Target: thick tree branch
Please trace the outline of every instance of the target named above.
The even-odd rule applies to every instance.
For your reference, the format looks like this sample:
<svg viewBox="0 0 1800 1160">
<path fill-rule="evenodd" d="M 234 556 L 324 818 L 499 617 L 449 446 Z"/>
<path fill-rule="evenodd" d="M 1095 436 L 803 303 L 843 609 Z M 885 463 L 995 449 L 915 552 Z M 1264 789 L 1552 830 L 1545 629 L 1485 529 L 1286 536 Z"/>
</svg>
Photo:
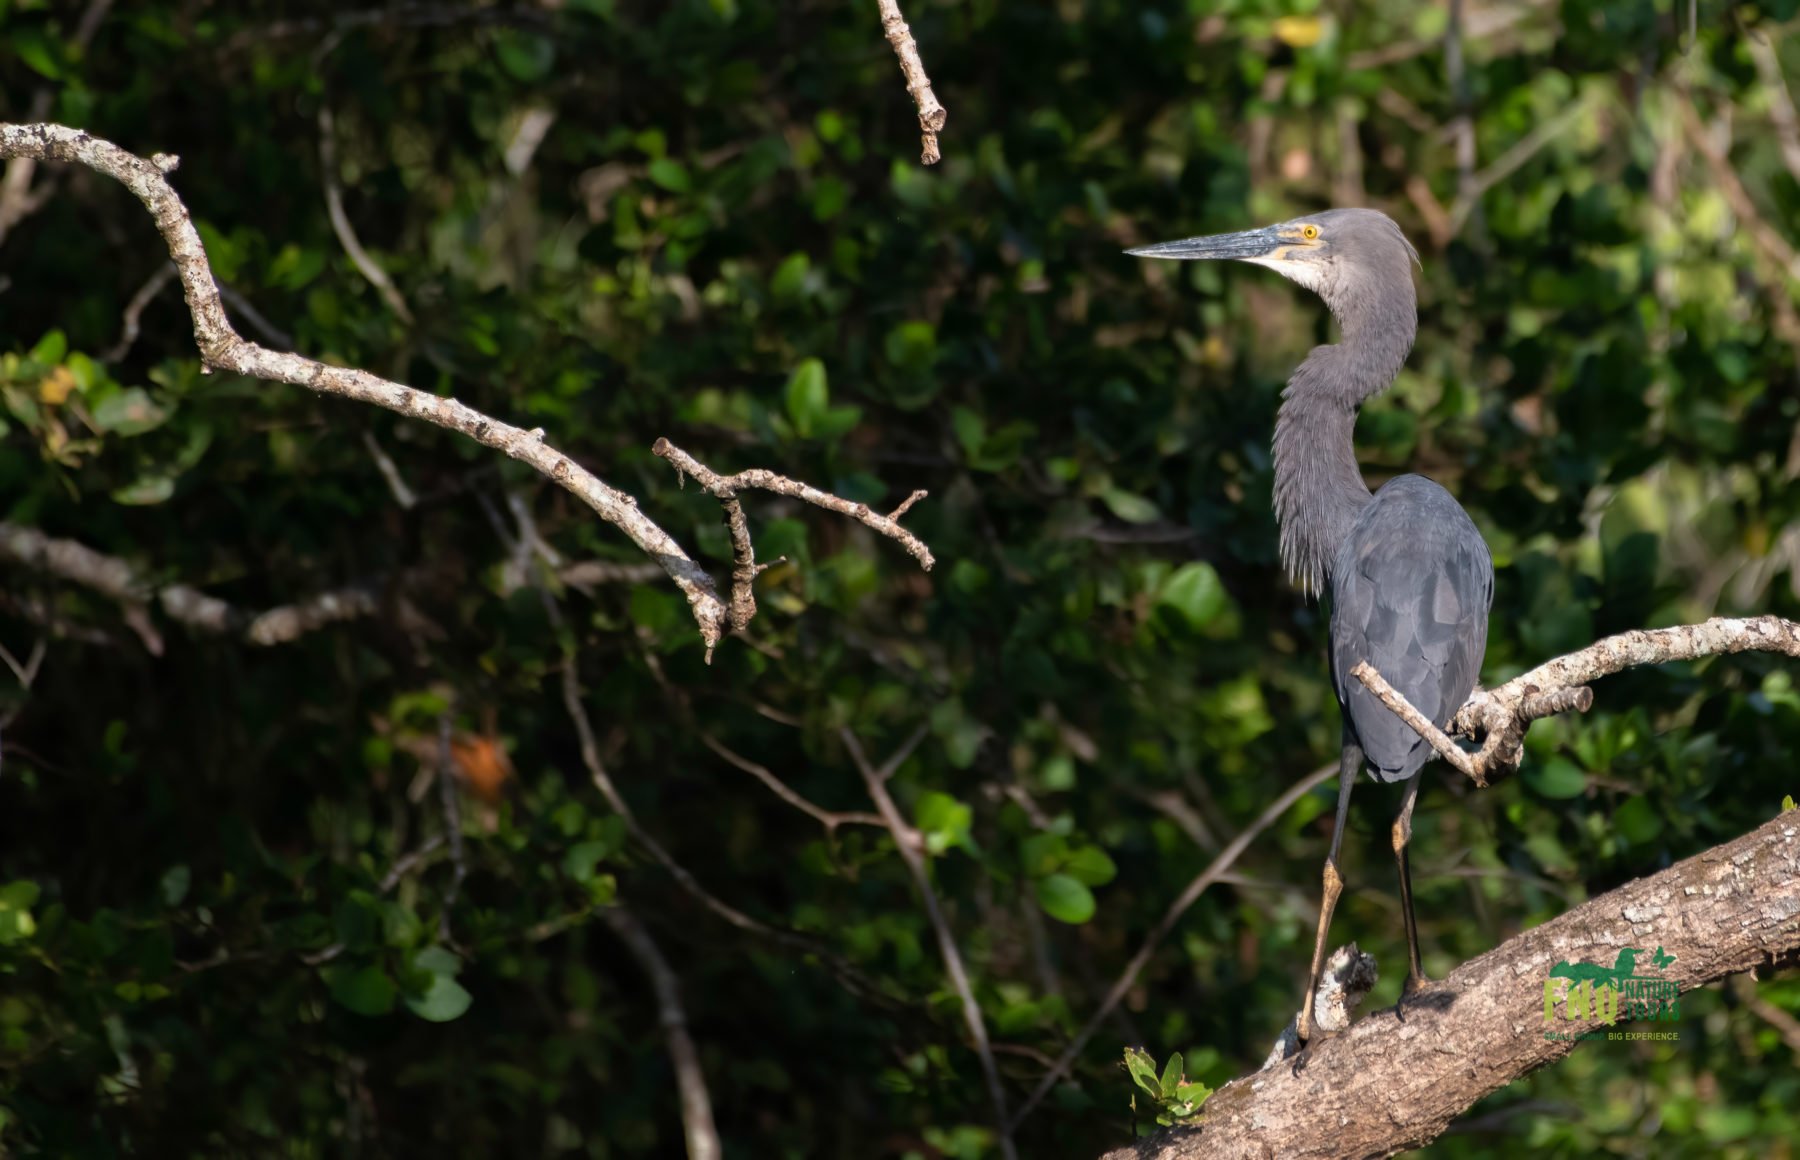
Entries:
<svg viewBox="0 0 1800 1160">
<path fill-rule="evenodd" d="M 1582 1024 L 1545 1020 L 1545 983 L 1559 962 L 1613 965 L 1624 948 L 1659 947 L 1674 958 L 1663 975 L 1685 992 L 1800 951 L 1800 813 L 1787 812 L 1743 837 L 1610 892 L 1471 961 L 1406 1004 L 1404 1020 L 1380 1011 L 1340 1035 L 1310 1045 L 1303 1067 L 1279 1066 L 1236 1080 L 1212 1096 L 1203 1109 L 1203 1127 L 1168 1131 L 1108 1154 L 1106 1160 L 1174 1160 L 1383 1156 L 1426 1144 L 1481 1097 L 1568 1054 L 1578 1044 L 1573 1035 L 1552 1039 L 1545 1033 L 1592 1030 Z M 1625 1034 L 1647 1025 L 1622 1023 L 1604 1030 Z"/>
</svg>

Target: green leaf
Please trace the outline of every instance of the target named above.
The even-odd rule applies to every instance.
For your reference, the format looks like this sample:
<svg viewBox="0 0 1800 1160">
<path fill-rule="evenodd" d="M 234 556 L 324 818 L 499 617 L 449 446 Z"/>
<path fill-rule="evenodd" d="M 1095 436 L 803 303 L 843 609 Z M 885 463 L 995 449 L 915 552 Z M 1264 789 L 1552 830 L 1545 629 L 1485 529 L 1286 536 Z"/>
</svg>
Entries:
<svg viewBox="0 0 1800 1160">
<path fill-rule="evenodd" d="M 981 415 L 964 405 L 952 408 L 951 417 L 952 428 L 964 452 L 966 458 L 973 458 L 978 455 L 986 437 L 986 424 Z"/>
<path fill-rule="evenodd" d="M 1540 765 L 1528 766 L 1523 775 L 1523 779 L 1528 786 L 1543 797 L 1554 799 L 1570 799 L 1583 795 L 1587 785 L 1587 775 L 1577 766 L 1566 758 L 1554 757 Z"/>
<path fill-rule="evenodd" d="M 28 879 L 22 879 L 11 882 L 0 888 L 0 909 L 11 909 L 18 910 L 27 909 L 36 904 L 41 896 L 41 890 L 36 882 Z"/>
<path fill-rule="evenodd" d="M 1074 925 L 1084 924 L 1092 918 L 1096 910 L 1096 902 L 1087 885 L 1067 874 L 1055 873 L 1038 880 L 1035 884 L 1037 899 L 1044 912 L 1058 921 Z"/>
<path fill-rule="evenodd" d="M 1191 562 L 1177 569 L 1164 585 L 1158 597 L 1158 604 L 1178 612 L 1193 629 L 1202 629 L 1209 625 L 1228 609 L 1231 600 L 1211 563 Z"/>
<path fill-rule="evenodd" d="M 925 837 L 927 852 L 935 856 L 940 855 L 953 846 L 969 847 L 969 831 L 972 821 L 972 811 L 969 806 L 942 792 L 930 792 L 920 798 L 915 811 L 915 825 Z"/>
<path fill-rule="evenodd" d="M 1791 794 L 1789 795 L 1784 795 L 1781 808 L 1782 813 L 1794 810 L 1796 806 L 1795 800 Z"/>
<path fill-rule="evenodd" d="M 30 361 L 45 369 L 62 364 L 67 353 L 67 339 L 61 330 L 53 329 L 44 334 L 27 355 Z"/>
<path fill-rule="evenodd" d="M 133 506 L 148 506 L 164 502 L 174 495 L 175 481 L 168 476 L 141 476 L 130 484 L 111 493 L 111 498 L 119 504 Z"/>
<path fill-rule="evenodd" d="M 810 259 L 806 253 L 798 251 L 789 255 L 777 268 L 770 280 L 769 288 L 772 295 L 778 299 L 789 300 L 797 298 L 805 291 L 811 271 Z"/>
<path fill-rule="evenodd" d="M 412 963 L 415 968 L 435 975 L 453 977 L 459 974 L 463 966 L 462 960 L 453 952 L 441 946 L 434 945 L 420 950 L 413 956 Z"/>
<path fill-rule="evenodd" d="M 0 888 L 0 945 L 12 945 L 31 938 L 38 928 L 30 909 L 40 898 L 40 889 L 32 880 L 17 880 Z"/>
<path fill-rule="evenodd" d="M 61 45 L 45 36 L 43 32 L 35 28 L 25 27 L 9 33 L 10 46 L 21 61 L 30 69 L 51 80 L 59 80 L 64 76 L 63 59 L 64 55 Z"/>
<path fill-rule="evenodd" d="M 191 872 L 189 867 L 184 864 L 179 864 L 167 870 L 161 878 L 159 885 L 160 893 L 165 905 L 172 907 L 179 906 L 185 898 L 191 886 Z"/>
<path fill-rule="evenodd" d="M 1097 846 L 1082 846 L 1072 851 L 1063 867 L 1070 876 L 1090 887 L 1103 885 L 1113 880 L 1117 874 L 1116 864 L 1104 850 Z"/>
<path fill-rule="evenodd" d="M 380 967 L 371 964 L 360 968 L 343 967 L 328 971 L 327 978 L 329 991 L 333 999 L 348 1010 L 364 1016 L 381 1016 L 392 1011 L 397 994 L 395 983 Z"/>
<path fill-rule="evenodd" d="M 1021 842 L 1021 865 L 1026 875 L 1033 877 L 1042 877 L 1061 869 L 1067 857 L 1067 842 L 1061 835 L 1048 832 L 1035 832 Z"/>
<path fill-rule="evenodd" d="M 1137 1085 L 1153 1096 L 1160 1096 L 1160 1090 L 1157 1080 L 1157 1071 L 1154 1059 L 1149 1053 L 1140 1048 L 1127 1047 L 1124 1052 L 1124 1062 L 1130 1076 Z"/>
<path fill-rule="evenodd" d="M 1160 518 L 1160 511 L 1152 502 L 1142 497 L 1111 486 L 1102 493 L 1100 497 L 1113 514 L 1124 521 L 1141 524 L 1153 522 Z"/>
<path fill-rule="evenodd" d="M 420 997 L 407 996 L 405 1002 L 408 1008 L 421 1018 L 431 1022 L 447 1022 L 455 1020 L 466 1012 L 472 1004 L 472 997 L 469 991 L 448 975 L 433 975 L 431 983 Z"/>
<path fill-rule="evenodd" d="M 1642 845 L 1654 841 L 1664 830 L 1664 820 L 1647 799 L 1640 797 L 1634 797 L 1623 804 L 1613 815 L 1612 822 L 1614 830 L 1627 841 L 1634 845 Z"/>
<path fill-rule="evenodd" d="M 153 401 L 142 388 L 132 387 L 117 392 L 105 398 L 93 408 L 92 419 L 97 428 L 127 437 L 143 434 L 160 426 L 168 419 L 170 412 Z"/>
<path fill-rule="evenodd" d="M 937 358 L 937 334 L 934 326 L 930 322 L 910 321 L 898 325 L 889 331 L 884 340 L 884 351 L 888 360 L 899 370 L 913 372 L 925 372 L 931 368 Z"/>
<path fill-rule="evenodd" d="M 648 175 L 653 182 L 667 191 L 678 193 L 687 193 L 691 188 L 691 179 L 687 169 L 680 162 L 663 156 L 651 162 L 648 167 Z"/>
<path fill-rule="evenodd" d="M 1160 1080 L 1160 1095 L 1165 1099 L 1173 1097 L 1182 1077 L 1183 1058 L 1180 1052 L 1171 1055 L 1164 1068 Z"/>
<path fill-rule="evenodd" d="M 608 843 L 601 841 L 586 841 L 571 846 L 564 856 L 563 865 L 565 871 L 575 882 L 585 884 L 594 877 L 598 863 L 608 854 Z"/>
<path fill-rule="evenodd" d="M 802 438 L 812 438 L 825 420 L 829 406 L 829 395 L 826 372 L 822 362 L 814 357 L 802 361 L 792 372 L 785 391 L 785 404 L 787 413 L 796 433 Z"/>
</svg>

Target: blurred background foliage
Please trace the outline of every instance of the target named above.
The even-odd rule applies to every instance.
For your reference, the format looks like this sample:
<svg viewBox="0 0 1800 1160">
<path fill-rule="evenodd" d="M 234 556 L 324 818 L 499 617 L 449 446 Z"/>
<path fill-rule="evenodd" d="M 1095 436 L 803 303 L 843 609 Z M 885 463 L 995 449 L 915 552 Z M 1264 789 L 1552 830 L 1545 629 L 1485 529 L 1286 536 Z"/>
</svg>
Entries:
<svg viewBox="0 0 1800 1160">
<path fill-rule="evenodd" d="M 1492 545 L 1498 570 L 1488 681 L 1616 630 L 1750 611 L 1800 615 L 1800 146 L 1787 79 L 1800 80 L 1796 6 L 1602 0 L 1113 0 L 912 0 L 906 10 L 949 118 L 941 165 L 920 167 L 914 114 L 870 0 L 588 0 L 426 5 L 0 0 L 0 112 L 77 125 L 141 154 L 168 151 L 241 329 L 259 341 L 433 388 L 546 437 L 623 489 L 723 577 L 730 557 L 718 509 L 647 450 L 665 435 L 720 471 L 765 466 L 880 506 L 929 488 L 907 521 L 937 552 L 934 572 L 841 517 L 761 494 L 746 501 L 762 559 L 761 617 L 709 665 L 683 601 L 614 530 L 536 475 L 448 433 L 300 389 L 204 374 L 157 235 L 125 190 L 88 171 L 39 168 L 0 213 L 0 483 L 8 542 L 34 531 L 78 542 L 130 570 L 114 591 L 51 576 L 10 549 L 0 620 L 8 661 L 0 819 L 0 1145 L 21 1155 L 676 1155 L 680 1109 L 648 978 L 601 917 L 627 904 L 675 969 L 728 1156 L 996 1156 L 992 1110 L 930 927 L 887 831 L 856 818 L 828 827 L 773 793 L 756 768 L 823 810 L 870 811 L 842 727 L 881 759 L 920 725 L 929 735 L 893 780 L 969 968 L 1016 1109 L 1186 883 L 1278 794 L 1334 755 L 1339 728 L 1322 657 L 1322 613 L 1279 574 L 1267 452 L 1281 380 L 1330 326 L 1316 301 L 1262 270 L 1128 260 L 1126 245 L 1272 221 L 1335 203 L 1385 208 L 1420 245 L 1422 331 L 1406 372 L 1357 429 L 1370 480 L 1422 470 L 1458 494 Z M 1746 831 L 1795 790 L 1800 708 L 1792 668 L 1750 655 L 1609 679 L 1587 717 L 1538 724 L 1523 776 L 1479 795 L 1447 772 L 1428 776 L 1414 847 L 1427 972 L 1446 970 L 1591 895 Z M 1084 1156 L 1131 1138 L 1129 1043 L 1214 1086 L 1256 1065 L 1292 1011 L 1310 947 L 1331 785 L 1284 814 L 1189 912 L 1018 1139 L 1024 1155 Z M 1800 981 L 1684 997 L 1679 1044 L 1597 1045 L 1483 1102 L 1434 1154 L 1778 1155 L 1800 1136 Z M 1355 938 L 1389 967 L 1374 1004 L 1394 1000 L 1403 950 L 1386 830 L 1398 794 L 1369 786 L 1356 799 L 1336 942 Z M 243 632 L 248 615 L 349 588 L 366 614 L 263 646 Z M 601 760 L 659 857 L 595 791 L 561 692 L 572 655 Z M 174 614 L 173 584 L 229 604 L 232 632 L 208 631 Z M 377 291 L 333 232 L 327 188 L 394 290 Z M 141 288 L 141 334 L 120 337 Z"/>
</svg>

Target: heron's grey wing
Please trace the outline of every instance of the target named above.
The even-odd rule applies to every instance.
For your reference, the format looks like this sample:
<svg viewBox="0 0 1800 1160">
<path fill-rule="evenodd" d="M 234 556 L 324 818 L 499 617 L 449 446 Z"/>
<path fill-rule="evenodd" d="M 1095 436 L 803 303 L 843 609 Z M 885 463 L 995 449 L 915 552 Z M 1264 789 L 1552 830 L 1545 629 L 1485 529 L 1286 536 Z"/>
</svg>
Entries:
<svg viewBox="0 0 1800 1160">
<path fill-rule="evenodd" d="M 1366 659 L 1419 710 L 1443 728 L 1474 687 L 1484 655 L 1493 584 L 1492 557 L 1472 521 L 1445 489 L 1420 476 L 1403 476 L 1386 484 L 1361 512 L 1339 551 L 1332 573 L 1332 671 L 1344 714 L 1377 777 L 1387 782 L 1407 779 L 1433 755 L 1430 747 L 1348 673 Z"/>
</svg>

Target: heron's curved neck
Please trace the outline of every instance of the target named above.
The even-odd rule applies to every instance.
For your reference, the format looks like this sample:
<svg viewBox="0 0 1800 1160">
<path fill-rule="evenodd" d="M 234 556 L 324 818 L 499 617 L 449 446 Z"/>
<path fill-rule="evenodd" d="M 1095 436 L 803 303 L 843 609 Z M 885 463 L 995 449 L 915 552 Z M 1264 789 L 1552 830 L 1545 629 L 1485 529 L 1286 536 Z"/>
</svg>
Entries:
<svg viewBox="0 0 1800 1160">
<path fill-rule="evenodd" d="M 1409 353 L 1417 326 L 1415 309 L 1409 300 L 1402 309 L 1379 310 L 1379 317 L 1339 314 L 1345 336 L 1339 345 L 1316 347 L 1289 380 L 1277 418 L 1274 441 L 1274 504 L 1278 518 L 1283 562 L 1290 575 L 1310 591 L 1322 594 L 1340 544 L 1371 495 L 1358 467 L 1354 446 L 1354 428 L 1358 405 L 1390 385 Z"/>
</svg>

